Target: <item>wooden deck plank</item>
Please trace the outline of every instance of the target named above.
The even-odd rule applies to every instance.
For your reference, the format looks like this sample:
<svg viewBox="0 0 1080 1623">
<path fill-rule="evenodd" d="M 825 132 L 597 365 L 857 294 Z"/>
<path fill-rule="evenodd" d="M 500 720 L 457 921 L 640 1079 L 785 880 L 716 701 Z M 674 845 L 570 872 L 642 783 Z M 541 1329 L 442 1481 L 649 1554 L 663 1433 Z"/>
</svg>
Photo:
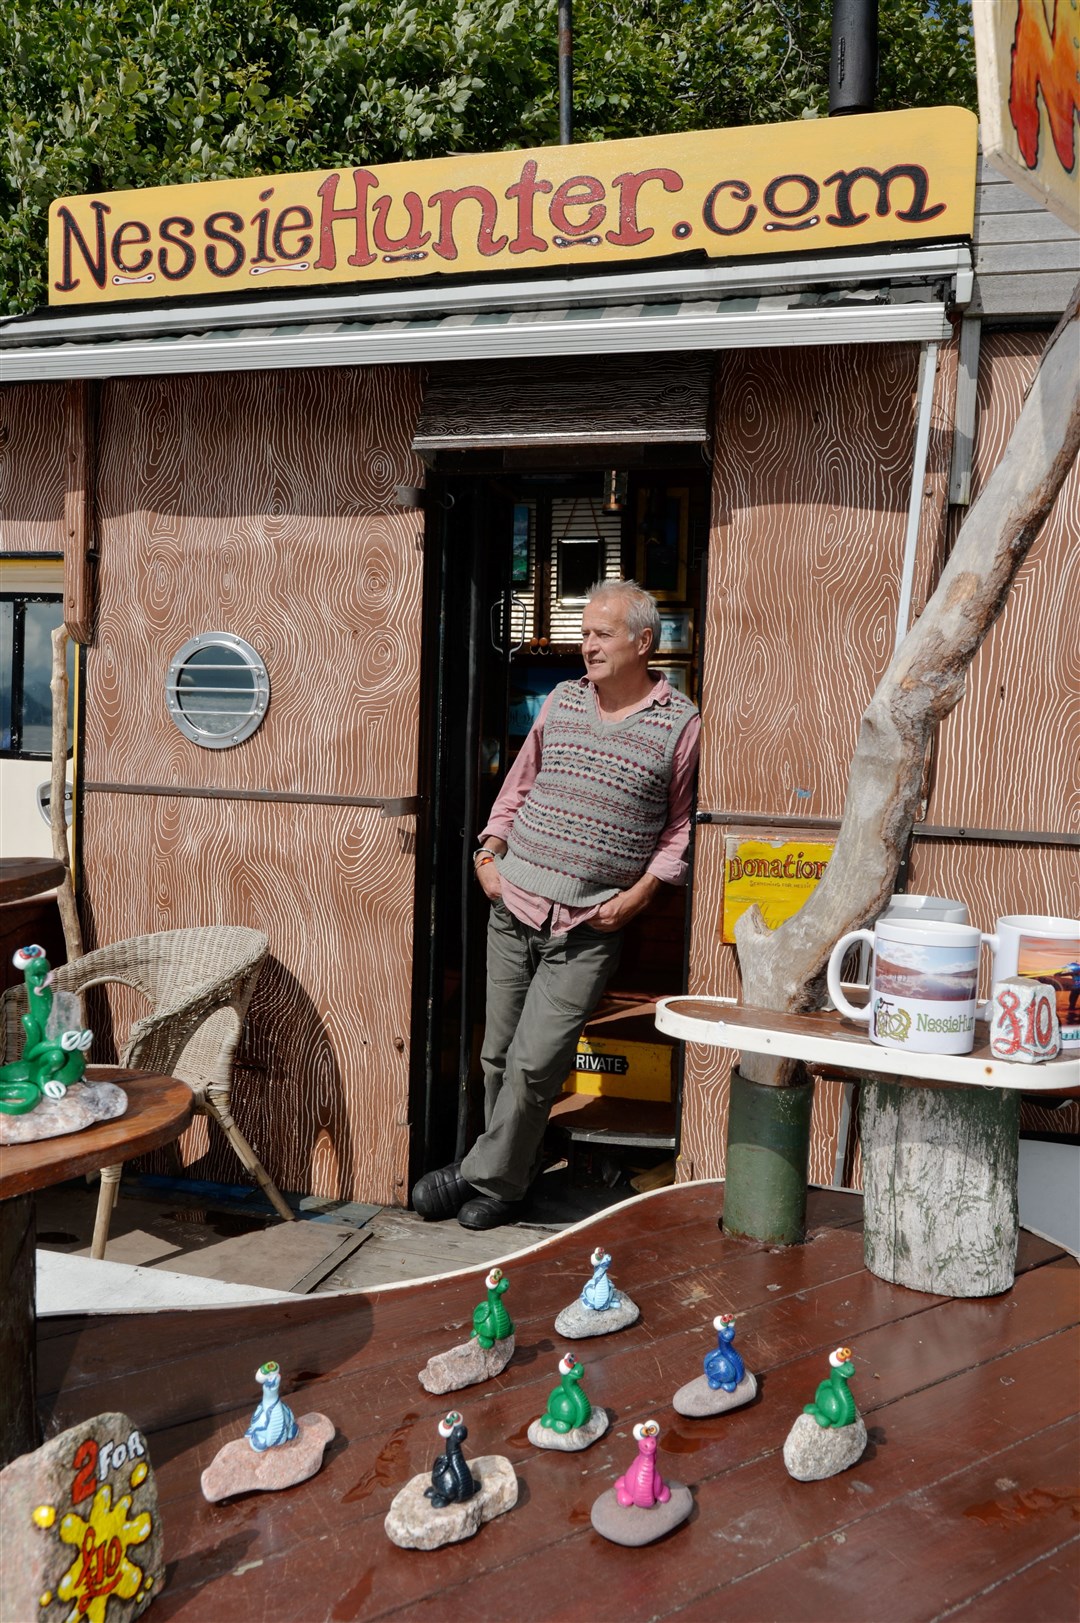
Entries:
<svg viewBox="0 0 1080 1623">
<path fill-rule="evenodd" d="M 167 1538 L 168 1586 L 155 1603 L 155 1617 L 218 1623 L 222 1616 L 364 1623 L 379 1616 L 507 1619 L 637 1620 L 700 1606 L 699 1616 L 728 1616 L 728 1598 L 775 1568 L 776 1595 L 810 1588 L 819 1563 L 832 1581 L 848 1550 L 865 1618 L 880 1600 L 864 1523 L 890 1529 L 894 1510 L 911 1521 L 928 1494 L 946 1505 L 952 1477 L 985 1464 L 991 1485 L 1002 1476 L 992 1461 L 1056 1426 L 1076 1426 L 1077 1316 L 1077 1265 L 1057 1248 L 1025 1236 L 1016 1286 L 999 1299 L 956 1301 L 891 1287 L 862 1269 L 857 1197 L 838 1196 L 821 1203 L 832 1223 L 804 1247 L 772 1250 L 718 1232 L 719 1190 L 689 1187 L 626 1206 L 512 1264 L 509 1304 L 518 1325 L 518 1352 L 503 1377 L 450 1398 L 434 1399 L 420 1389 L 415 1372 L 456 1323 L 466 1330 L 482 1273 L 347 1298 L 302 1299 L 276 1307 L 87 1322 L 41 1344 L 56 1393 L 51 1428 L 117 1404 L 148 1430 Z M 437 1452 L 436 1420 L 452 1402 L 463 1409 L 471 1432 L 467 1453 L 505 1452 L 523 1484 L 520 1506 L 463 1545 L 428 1554 L 395 1550 L 381 1526 L 393 1492 Z M 211 1507 L 198 1492 L 198 1474 L 224 1440 L 243 1431 L 254 1403 L 253 1370 L 271 1355 L 286 1367 L 286 1394 L 298 1414 L 321 1408 L 339 1428 L 320 1476 L 292 1490 Z M 582 1456 L 541 1453 L 528 1446 L 524 1432 L 556 1381 L 562 1343 L 551 1323 L 587 1277 L 583 1259 L 600 1238 L 617 1258 L 612 1273 L 643 1309 L 639 1325 L 615 1337 L 572 1345 L 585 1362 L 589 1397 L 617 1416 L 610 1434 Z M 650 1414 L 661 1420 L 661 1468 L 694 1486 L 698 1505 L 691 1525 L 644 1553 L 608 1547 L 588 1526 L 591 1502 L 633 1458 L 632 1423 Z M 823 1485 L 793 1484 L 777 1455 L 787 1429 L 823 1375 L 824 1353 L 842 1339 L 855 1348 L 855 1394 L 875 1444 L 858 1469 Z M 738 1313 L 740 1349 L 761 1377 L 761 1399 L 736 1415 L 696 1423 L 672 1417 L 670 1393 L 695 1374 L 712 1340 L 711 1316 L 722 1308 Z M 998 1580 L 1024 1601 L 1021 1570 L 1061 1547 L 1060 1529 L 1053 1539 L 1016 1537 L 948 1602 L 960 1606 Z M 953 1510 L 953 1534 L 973 1572 L 989 1529 Z M 911 1616 L 928 1622 L 946 1603 L 910 1589 Z M 1031 1581 L 1056 1594 L 1057 1568 Z M 757 1617 L 799 1615 L 781 1605 Z"/>
<path fill-rule="evenodd" d="M 663 1426 L 661 1446 L 666 1471 L 677 1477 L 693 1463 L 694 1480 L 723 1475 L 775 1455 L 790 1423 L 821 1379 L 822 1356 L 818 1351 L 773 1367 L 760 1363 L 763 1399 L 738 1416 L 695 1423 L 671 1417 L 669 1392 L 700 1369 L 697 1353 L 679 1369 L 666 1365 L 660 1391 L 653 1360 L 630 1343 L 600 1370 L 589 1365 L 589 1397 L 619 1415 L 611 1434 L 569 1465 L 563 1457 L 539 1454 L 526 1444 L 525 1431 L 556 1379 L 553 1366 L 527 1384 L 507 1371 L 500 1380 L 456 1397 L 470 1426 L 470 1452 L 505 1452 L 529 1490 L 534 1509 L 527 1524 L 514 1526 L 515 1557 L 529 1540 L 551 1541 L 565 1517 L 564 1486 L 568 1479 L 589 1487 L 586 1506 L 625 1466 L 634 1451 L 629 1429 L 636 1420 L 655 1414 Z M 349 1435 L 348 1458 L 329 1462 L 320 1480 L 331 1502 L 351 1505 L 355 1523 L 375 1523 L 364 1536 L 375 1537 L 393 1491 L 413 1474 L 429 1467 L 435 1447 L 435 1422 L 446 1405 L 423 1395 L 397 1412 L 395 1423 L 365 1436 L 368 1418 L 354 1406 L 338 1410 L 335 1417 Z M 913 1380 L 934 1391 L 960 1375 L 971 1377 L 960 1393 L 983 1380 L 985 1364 L 971 1373 L 971 1326 L 961 1335 L 945 1320 L 959 1304 L 946 1302 L 904 1323 L 900 1331 L 892 1321 L 861 1337 L 856 1349 L 858 1401 L 868 1419 L 907 1395 Z M 196 1555 L 205 1536 L 205 1507 L 189 1491 L 223 1439 L 189 1435 L 183 1452 L 175 1456 L 176 1438 L 162 1439 L 173 1458 L 156 1467 L 159 1491 L 170 1528 L 170 1548 L 180 1559 Z M 291 1503 L 283 1496 L 264 1502 L 249 1559 L 325 1535 L 327 1511 L 321 1494 Z M 1041 1271 L 1020 1282 L 1017 1309 L 1033 1337 L 1045 1336 L 1073 1295 L 1074 1273 Z M 978 1356 L 982 1361 L 1019 1356 L 1009 1352 L 1016 1314 L 998 1312 L 978 1336 Z M 206 1550 L 194 1572 L 203 1576 L 226 1575 L 213 1551 Z M 322 1406 L 329 1410 L 340 1394 L 340 1383 L 332 1383 Z M 991 1382 L 996 1394 L 1001 1380 L 1016 1381 L 1003 1364 Z M 215 1517 L 222 1531 L 230 1525 L 230 1508 L 224 1506 Z M 835 1340 L 835 1326 L 821 1325 L 816 1339 Z M 771 1466 L 764 1497 L 776 1496 Z M 246 1413 L 235 1420 L 232 1433 L 239 1434 L 248 1417 Z M 880 1287 L 897 1299 L 914 1295 Z M 150 1439 L 156 1463 L 160 1440 Z M 186 1503 L 173 1496 L 186 1485 Z"/>
<path fill-rule="evenodd" d="M 387 1414 L 424 1397 L 416 1374 L 431 1355 L 469 1337 L 473 1307 L 483 1298 L 483 1280 L 457 1280 L 415 1307 L 403 1296 L 361 1298 L 324 1326 L 289 1311 L 296 1330 L 274 1322 L 272 1303 L 254 1330 L 237 1331 L 227 1344 L 202 1342 L 199 1324 L 163 1325 L 158 1333 L 166 1352 L 153 1362 L 153 1374 L 139 1379 L 122 1365 L 123 1349 L 93 1339 L 79 1350 L 86 1362 L 72 1368 L 63 1393 L 52 1402 L 53 1423 L 68 1425 L 80 1417 L 84 1397 L 100 1410 L 140 1392 L 140 1421 L 148 1432 L 169 1419 L 192 1419 L 249 1405 L 254 1370 L 271 1355 L 286 1368 L 286 1390 L 306 1402 L 322 1401 L 317 1384 L 329 1379 L 348 1407 L 351 1392 L 380 1391 L 378 1410 Z M 861 1241 L 849 1230 L 830 1231 L 812 1248 L 792 1248 L 773 1255 L 761 1249 L 747 1250 L 721 1270 L 719 1263 L 666 1279 L 656 1276 L 657 1261 L 640 1252 L 620 1277 L 644 1313 L 634 1337 L 639 1348 L 671 1331 L 697 1333 L 719 1311 L 745 1312 L 754 1306 L 824 1288 L 834 1279 L 855 1281 L 861 1294 L 879 1298 L 886 1312 L 891 1288 L 873 1280 L 861 1267 Z M 560 1268 L 558 1258 L 552 1262 L 537 1260 L 530 1276 L 528 1315 L 519 1311 L 522 1282 L 504 1298 L 516 1324 L 515 1372 L 546 1356 L 553 1369 L 564 1347 L 553 1335 L 556 1313 L 572 1299 L 583 1279 Z M 606 1358 L 618 1339 L 600 1338 L 589 1347 L 589 1363 Z M 636 1278 L 639 1264 L 650 1276 L 645 1287 Z M 213 1390 L 208 1394 L 206 1370 L 212 1360 Z M 921 1300 L 911 1295 L 912 1311 Z M 802 1316 L 798 1302 L 792 1316 Z"/>
<path fill-rule="evenodd" d="M 206 1539 L 212 1548 L 180 1558 L 158 1603 L 162 1615 L 214 1622 L 214 1590 L 203 1590 L 206 1610 L 192 1609 L 184 1593 L 216 1573 L 235 1572 L 236 1532 L 245 1532 L 243 1563 L 261 1563 L 229 1578 L 230 1605 L 253 1609 L 271 1566 L 276 1617 L 307 1623 L 312 1610 L 290 1610 L 276 1579 L 281 1567 L 311 1571 L 323 1559 L 326 1542 L 351 1530 L 355 1547 L 375 1558 L 364 1618 L 395 1612 L 403 1619 L 442 1615 L 518 1619 L 522 1623 L 661 1617 L 708 1594 L 714 1616 L 726 1616 L 735 1581 L 768 1566 L 779 1570 L 813 1544 L 843 1547 L 866 1520 L 887 1525 L 891 1509 L 955 1473 L 961 1416 L 987 1387 L 1011 1394 L 998 1403 L 1012 1417 L 1004 1435 L 987 1430 L 958 1453 L 965 1466 L 981 1458 L 991 1463 L 1007 1456 L 1025 1429 L 1037 1429 L 1041 1447 L 1058 1415 L 1076 1408 L 1066 1375 L 1076 1355 L 1076 1335 L 1015 1353 L 987 1368 L 903 1398 L 883 1410 L 887 1435 L 859 1471 L 816 1486 L 793 1483 L 777 1454 L 798 1401 L 779 1404 L 770 1418 L 771 1447 L 744 1460 L 737 1440 L 728 1469 L 705 1476 L 705 1450 L 681 1458 L 661 1448 L 664 1474 L 693 1484 L 698 1507 L 693 1527 L 637 1555 L 607 1544 L 588 1527 L 591 1502 L 634 1453 L 626 1434 L 599 1466 L 595 1458 L 607 1440 L 582 1457 L 534 1454 L 517 1468 L 524 1489 L 519 1507 L 464 1544 L 426 1555 L 396 1550 L 385 1542 L 380 1523 L 391 1493 L 410 1473 L 403 1458 L 386 1471 L 391 1481 L 367 1499 L 367 1519 L 324 1514 L 319 1531 L 300 1546 L 258 1536 L 250 1503 L 216 1508 Z M 778 1575 L 772 1603 L 740 1614 L 759 1619 L 789 1616 L 781 1600 L 787 1581 Z M 967 1542 L 991 1543 L 992 1533 L 961 1523 Z M 342 1501 L 327 1481 L 322 1496 L 324 1512 Z M 1039 1373 L 1052 1379 L 1049 1402 Z M 803 1370 L 795 1396 L 811 1377 Z M 868 1590 L 859 1589 L 865 1619 Z M 1008 1390 L 999 1384 L 1004 1373 L 1014 1383 Z M 760 1405 L 742 1414 L 762 1418 Z"/>
<path fill-rule="evenodd" d="M 933 1488 L 917 1490 L 845 1532 L 843 1539 L 819 1538 L 779 1566 L 722 1588 L 724 1623 L 759 1623 L 782 1598 L 784 1623 L 820 1623 L 820 1619 L 866 1623 L 866 1597 L 871 1587 L 887 1600 L 889 1623 L 912 1623 L 970 1598 L 996 1578 L 1003 1578 L 1035 1556 L 1058 1548 L 1075 1523 L 1077 1426 L 1072 1418 L 959 1471 Z M 709 1598 L 679 1614 L 680 1623 L 702 1623 L 717 1616 Z M 961 1527 L 994 1510 L 975 1534 Z M 1029 1501 L 1031 1512 L 1013 1508 Z M 1061 1623 L 1077 1614 L 1074 1605 Z M 1028 1617 L 1024 1606 L 1013 1618 Z M 1016 1485 L 1002 1491 L 1001 1481 Z"/>
<path fill-rule="evenodd" d="M 250 1352 L 245 1349 L 289 1337 L 296 1349 L 290 1370 L 296 1381 L 416 1355 L 421 1365 L 438 1348 L 471 1331 L 471 1310 L 483 1296 L 483 1271 L 398 1291 L 321 1298 L 304 1309 L 294 1305 L 243 1308 L 207 1315 L 155 1316 L 153 1341 L 132 1337 L 127 1319 L 95 1321 L 93 1335 L 82 1335 L 74 1325 L 69 1339 L 52 1338 L 39 1347 L 39 1390 L 50 1396 L 64 1383 L 63 1414 L 76 1414 L 79 1388 L 123 1380 L 133 1384 L 142 1369 L 159 1373 L 164 1362 L 171 1370 L 168 1402 L 182 1401 L 185 1363 L 192 1402 L 205 1403 L 205 1359 L 215 1354 L 215 1412 L 248 1400 Z M 690 1225 L 685 1235 L 679 1230 L 621 1237 L 613 1278 L 637 1301 L 682 1288 L 686 1299 L 708 1301 L 716 1292 L 709 1280 L 725 1257 L 731 1269 L 791 1291 L 807 1287 L 824 1271 L 861 1272 L 861 1240 L 851 1227 L 825 1230 L 811 1245 L 771 1253 L 752 1242 L 722 1240 L 719 1231 Z M 588 1279 L 588 1255 L 594 1236 L 555 1236 L 541 1252 L 506 1270 L 512 1284 L 506 1302 L 521 1332 L 550 1323 Z M 739 1310 L 740 1301 L 718 1298 L 712 1311 Z M 371 1346 L 371 1326 L 378 1319 L 378 1342 Z"/>
<path fill-rule="evenodd" d="M 414 1373 L 433 1352 L 469 1331 L 472 1308 L 483 1294 L 482 1276 L 466 1276 L 401 1291 L 315 1299 L 202 1313 L 159 1314 L 134 1337 L 130 1319 L 93 1320 L 88 1334 L 73 1326 L 69 1335 L 39 1344 L 39 1389 L 53 1425 L 70 1424 L 90 1413 L 131 1401 L 130 1392 L 142 1390 L 144 1428 L 241 1409 L 250 1399 L 250 1374 L 274 1348 L 289 1347 L 287 1388 L 297 1394 L 314 1382 L 384 1365 L 398 1366 L 403 1394 L 411 1390 Z M 694 1248 L 685 1247 L 683 1269 L 664 1268 L 664 1238 L 624 1248 L 627 1268 L 617 1277 L 644 1310 L 640 1333 L 656 1335 L 674 1314 L 681 1328 L 708 1323 L 717 1311 L 747 1312 L 756 1302 L 790 1295 L 848 1273 L 862 1275 L 861 1242 L 853 1228 L 822 1231 L 807 1247 L 767 1249 L 711 1233 L 700 1239 L 697 1254 L 708 1258 L 705 1266 L 693 1267 Z M 506 1299 L 518 1326 L 518 1367 L 582 1283 L 578 1236 L 557 1237 L 531 1261 Z M 1062 1255 L 1060 1249 L 1026 1234 L 1021 1249 L 1020 1265 Z M 935 1298 L 901 1291 L 916 1312 Z M 207 1390 L 206 1368 L 214 1367 L 214 1385 Z M 518 1306 L 527 1291 L 529 1312 Z M 139 1371 L 153 1374 L 148 1384 Z"/>
<path fill-rule="evenodd" d="M 1078 1532 L 1052 1551 L 1032 1561 L 1020 1571 L 981 1589 L 968 1600 L 939 1614 L 929 1623 L 945 1623 L 946 1617 L 964 1623 L 1014 1623 L 1021 1617 L 1027 1623 L 1074 1623 L 1080 1607 L 1080 1536 Z"/>
</svg>

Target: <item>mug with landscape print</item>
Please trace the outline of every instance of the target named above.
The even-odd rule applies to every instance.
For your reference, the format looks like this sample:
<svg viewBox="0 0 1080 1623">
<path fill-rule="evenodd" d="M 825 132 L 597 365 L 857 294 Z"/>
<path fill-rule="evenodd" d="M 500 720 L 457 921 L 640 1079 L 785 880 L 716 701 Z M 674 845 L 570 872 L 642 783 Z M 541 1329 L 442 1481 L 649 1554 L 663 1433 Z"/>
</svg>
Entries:
<svg viewBox="0 0 1080 1623">
<path fill-rule="evenodd" d="M 827 970 L 828 990 L 837 1010 L 849 1019 L 868 1024 L 870 1040 L 881 1046 L 917 1053 L 960 1054 L 970 1052 L 974 1044 L 979 947 L 994 940 L 971 926 L 940 921 L 879 918 L 874 930 L 856 930 L 843 935 L 833 949 Z M 864 1007 L 852 1006 L 843 993 L 839 976 L 845 953 L 853 943 L 864 940 L 873 946 L 869 1003 Z"/>
<path fill-rule="evenodd" d="M 1011 915 L 998 918 L 993 936 L 988 938 L 994 947 L 993 983 L 1018 976 L 1039 980 L 1054 989 L 1063 1056 L 1080 1055 L 1080 919 L 1038 915 Z"/>
</svg>

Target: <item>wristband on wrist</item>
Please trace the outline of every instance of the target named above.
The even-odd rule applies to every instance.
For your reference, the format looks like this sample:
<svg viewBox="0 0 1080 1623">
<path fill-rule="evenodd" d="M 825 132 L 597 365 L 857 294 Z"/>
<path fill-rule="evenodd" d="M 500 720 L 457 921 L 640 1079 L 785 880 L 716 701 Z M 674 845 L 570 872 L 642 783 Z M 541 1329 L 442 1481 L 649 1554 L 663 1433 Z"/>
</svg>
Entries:
<svg viewBox="0 0 1080 1623">
<path fill-rule="evenodd" d="M 489 852 L 482 856 L 477 854 L 474 859 L 474 868 L 477 870 L 488 863 L 492 863 L 496 860 L 494 853 Z"/>
</svg>

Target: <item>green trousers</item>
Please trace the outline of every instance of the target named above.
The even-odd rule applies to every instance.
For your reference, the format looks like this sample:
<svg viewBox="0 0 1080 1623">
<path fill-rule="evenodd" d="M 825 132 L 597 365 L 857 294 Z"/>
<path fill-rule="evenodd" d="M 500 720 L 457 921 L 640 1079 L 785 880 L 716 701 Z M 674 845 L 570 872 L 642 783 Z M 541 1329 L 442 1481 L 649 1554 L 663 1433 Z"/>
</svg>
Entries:
<svg viewBox="0 0 1080 1623">
<path fill-rule="evenodd" d="M 486 1029 L 481 1058 L 485 1079 L 485 1130 L 461 1163 L 463 1177 L 481 1192 L 508 1200 L 522 1198 L 539 1168 L 540 1150 L 549 1112 L 570 1070 L 583 1027 L 597 1005 L 621 954 L 623 932 L 601 932 L 585 924 L 553 938 L 546 927 L 538 931 L 517 920 L 499 900 L 492 905 L 488 928 Z"/>
</svg>

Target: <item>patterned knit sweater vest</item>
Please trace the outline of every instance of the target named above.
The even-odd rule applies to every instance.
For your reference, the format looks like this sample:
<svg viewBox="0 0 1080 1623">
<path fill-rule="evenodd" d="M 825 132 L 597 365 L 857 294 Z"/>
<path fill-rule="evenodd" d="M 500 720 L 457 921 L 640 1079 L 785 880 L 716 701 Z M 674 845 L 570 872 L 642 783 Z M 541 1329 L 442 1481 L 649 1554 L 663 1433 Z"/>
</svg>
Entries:
<svg viewBox="0 0 1080 1623">
<path fill-rule="evenodd" d="M 513 823 L 500 871 L 521 889 L 568 906 L 593 907 L 634 883 L 644 873 L 668 818 L 668 790 L 676 742 L 696 708 L 683 695 L 673 691 L 670 704 L 654 704 L 614 724 L 600 723 L 592 687 L 585 681 L 566 681 L 556 689 L 545 722 L 540 771 Z"/>
</svg>

